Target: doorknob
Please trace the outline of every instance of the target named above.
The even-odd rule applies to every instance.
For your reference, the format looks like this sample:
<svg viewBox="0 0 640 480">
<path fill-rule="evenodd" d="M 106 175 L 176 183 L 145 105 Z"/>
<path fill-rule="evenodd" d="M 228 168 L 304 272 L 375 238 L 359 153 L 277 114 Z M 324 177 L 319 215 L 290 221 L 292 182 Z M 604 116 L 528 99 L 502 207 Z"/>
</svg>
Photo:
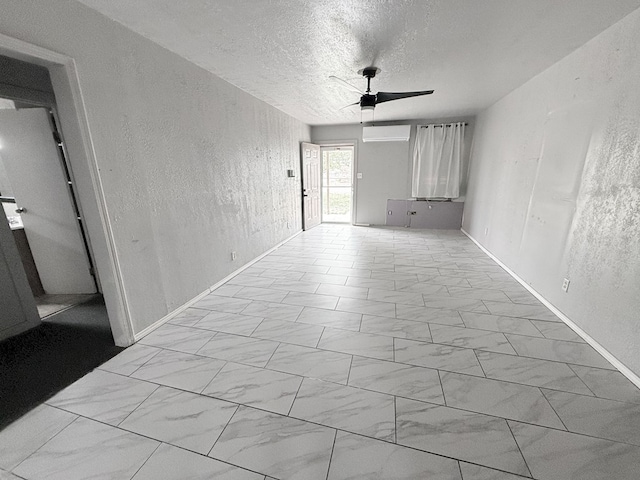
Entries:
<svg viewBox="0 0 640 480">
<path fill-rule="evenodd" d="M 14 211 L 19 214 L 26 213 L 28 209 L 20 207 L 22 208 L 18 208 Z"/>
</svg>

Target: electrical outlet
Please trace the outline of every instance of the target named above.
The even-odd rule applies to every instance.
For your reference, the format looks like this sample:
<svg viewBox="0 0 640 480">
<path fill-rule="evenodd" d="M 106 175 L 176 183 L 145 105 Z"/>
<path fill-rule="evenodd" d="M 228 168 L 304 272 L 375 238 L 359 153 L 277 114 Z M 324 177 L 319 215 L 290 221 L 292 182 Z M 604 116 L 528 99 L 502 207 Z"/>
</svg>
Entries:
<svg viewBox="0 0 640 480">
<path fill-rule="evenodd" d="M 562 289 L 565 293 L 568 292 L 569 284 L 570 284 L 570 280 L 567 278 L 566 278 L 563 280 Z"/>
<path fill-rule="evenodd" d="M 237 253 L 234 251 L 232 251 L 231 254 L 231 260 L 234 261 L 235 261 L 237 257 Z"/>
<path fill-rule="evenodd" d="M 484 234 L 485 236 L 488 235 L 489 229 L 487 226 L 484 231 Z"/>
</svg>

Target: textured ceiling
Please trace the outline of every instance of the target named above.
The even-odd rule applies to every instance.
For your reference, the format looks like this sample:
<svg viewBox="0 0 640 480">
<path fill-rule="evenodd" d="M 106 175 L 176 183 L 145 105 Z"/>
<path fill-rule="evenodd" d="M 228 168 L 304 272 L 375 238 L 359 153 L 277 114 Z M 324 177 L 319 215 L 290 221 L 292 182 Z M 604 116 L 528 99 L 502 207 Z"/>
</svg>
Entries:
<svg viewBox="0 0 640 480">
<path fill-rule="evenodd" d="M 396 101 L 377 105 L 374 118 L 379 121 L 453 116 L 475 114 L 562 58 L 632 11 L 640 7 L 640 0 L 211 0 L 79 0 L 85 4 L 285 112 L 311 125 L 360 122 L 361 116 L 358 107 L 340 110 L 344 105 L 358 101 L 360 97 L 328 79 L 330 75 L 338 76 L 363 89 L 367 82 L 355 72 L 373 63 L 383 71 L 372 82 L 372 92 L 436 89 L 431 96 Z M 371 120 L 370 112 L 364 119 Z"/>
</svg>

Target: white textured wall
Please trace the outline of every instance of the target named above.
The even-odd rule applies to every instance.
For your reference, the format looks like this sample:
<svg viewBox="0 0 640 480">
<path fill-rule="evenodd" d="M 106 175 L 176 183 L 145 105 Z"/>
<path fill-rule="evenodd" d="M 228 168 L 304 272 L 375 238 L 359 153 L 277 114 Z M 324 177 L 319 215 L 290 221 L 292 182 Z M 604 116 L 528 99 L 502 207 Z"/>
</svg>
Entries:
<svg viewBox="0 0 640 480">
<path fill-rule="evenodd" d="M 294 179 L 286 178 L 286 169 L 299 170 L 299 141 L 309 140 L 309 127 L 82 5 L 69 0 L 20 2 L 0 0 L 0 32 L 69 56 L 76 61 L 117 250 L 123 269 L 124 287 L 130 304 L 135 332 L 139 332 L 253 258 L 301 229 L 299 175 Z M 238 259 L 231 263 L 231 251 L 237 251 Z"/>
<path fill-rule="evenodd" d="M 561 61 L 484 111 L 478 118 L 471 162 L 470 184 L 465 211 L 464 228 L 494 254 L 635 373 L 640 374 L 640 90 L 640 13 L 639 9 Z M 565 276 L 572 281 L 567 294 L 560 289 Z"/>
<path fill-rule="evenodd" d="M 412 158 L 417 124 L 446 123 L 465 121 L 469 123 L 465 131 L 466 147 L 463 157 L 463 171 L 466 175 L 474 121 L 474 117 L 463 117 L 465 118 L 426 120 L 411 120 L 396 122 L 388 122 L 384 124 L 412 124 L 410 142 L 362 142 L 362 125 L 358 124 L 327 126 L 313 126 L 310 131 L 313 143 L 341 142 L 352 143 L 355 139 L 357 171 L 362 173 L 362 180 L 354 179 L 357 183 L 356 202 L 357 214 L 356 223 L 382 225 L 386 224 L 386 199 L 407 199 L 411 197 Z M 466 186 L 466 178 L 463 178 L 462 195 Z"/>
</svg>

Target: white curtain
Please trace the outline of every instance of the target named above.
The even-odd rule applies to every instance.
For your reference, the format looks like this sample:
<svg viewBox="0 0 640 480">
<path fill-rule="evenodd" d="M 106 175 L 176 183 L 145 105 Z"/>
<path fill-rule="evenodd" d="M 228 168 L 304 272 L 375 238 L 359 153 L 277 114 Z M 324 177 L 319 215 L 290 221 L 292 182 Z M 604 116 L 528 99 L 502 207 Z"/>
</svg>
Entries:
<svg viewBox="0 0 640 480">
<path fill-rule="evenodd" d="M 465 123 L 455 123 L 453 124 L 418 125 L 413 157 L 412 197 L 425 198 L 458 198 L 461 178 L 461 167 L 464 143 L 464 137 Z"/>
</svg>

